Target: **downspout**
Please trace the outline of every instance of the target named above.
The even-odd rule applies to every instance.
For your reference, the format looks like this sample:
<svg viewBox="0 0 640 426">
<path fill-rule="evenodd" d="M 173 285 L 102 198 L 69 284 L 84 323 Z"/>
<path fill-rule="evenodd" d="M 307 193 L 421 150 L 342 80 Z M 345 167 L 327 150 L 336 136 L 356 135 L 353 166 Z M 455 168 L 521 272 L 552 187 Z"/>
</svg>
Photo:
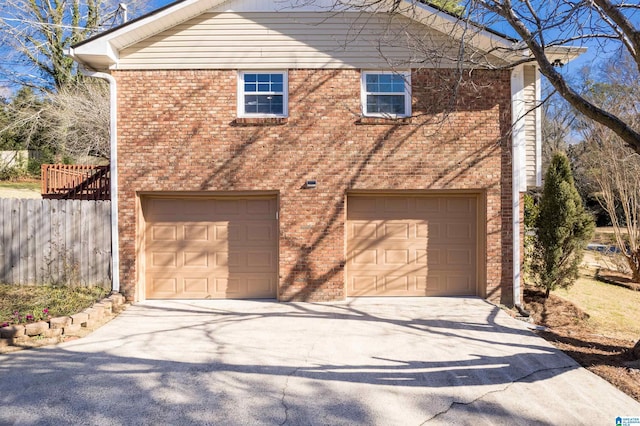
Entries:
<svg viewBox="0 0 640 426">
<path fill-rule="evenodd" d="M 521 308 L 521 256 L 520 245 L 521 243 L 520 232 L 521 223 L 520 218 L 520 190 L 524 176 L 522 174 L 525 144 L 525 125 L 524 120 L 525 110 L 524 87 L 524 71 L 522 66 L 517 66 L 512 70 L 511 77 L 512 121 L 512 255 L 513 275 L 512 273 L 513 304 L 519 311 Z"/>
<path fill-rule="evenodd" d="M 105 80 L 109 83 L 110 91 L 110 182 L 111 204 L 111 237 L 112 259 L 112 292 L 120 292 L 120 272 L 118 218 L 118 197 L 117 150 L 117 88 L 115 78 L 111 75 L 106 73 L 93 71 L 87 69 L 80 65 L 79 68 L 82 74 L 86 76 Z M 73 51 L 71 47 L 69 54 L 73 57 Z"/>
</svg>

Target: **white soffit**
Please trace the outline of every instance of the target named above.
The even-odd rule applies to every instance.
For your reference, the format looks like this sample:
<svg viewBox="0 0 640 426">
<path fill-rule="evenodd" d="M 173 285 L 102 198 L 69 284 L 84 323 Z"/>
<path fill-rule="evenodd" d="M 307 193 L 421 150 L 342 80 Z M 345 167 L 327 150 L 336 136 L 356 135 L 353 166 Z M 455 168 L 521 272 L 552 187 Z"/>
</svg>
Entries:
<svg viewBox="0 0 640 426">
<path fill-rule="evenodd" d="M 159 12 L 131 25 L 131 28 L 126 26 L 116 31 L 108 37 L 114 48 L 119 50 L 125 47 L 129 46 L 181 23 L 189 20 L 199 15 L 211 7 L 213 4 L 220 3 L 221 0 L 187 0 L 182 3 L 178 4 L 174 7 L 169 7 Z"/>
<path fill-rule="evenodd" d="M 160 9 L 132 22 L 83 42 L 72 48 L 72 56 L 90 65 L 111 65 L 117 63 L 118 51 L 123 48 L 138 42 L 197 16 L 214 6 L 222 2 L 224 0 L 184 0 L 173 5 Z"/>
<path fill-rule="evenodd" d="M 557 61 L 564 65 L 565 64 L 575 59 L 580 55 L 587 51 L 587 47 L 576 47 L 570 46 L 566 47 L 562 46 L 556 46 L 552 47 L 547 47 L 545 50 L 545 54 L 551 63 Z"/>
</svg>

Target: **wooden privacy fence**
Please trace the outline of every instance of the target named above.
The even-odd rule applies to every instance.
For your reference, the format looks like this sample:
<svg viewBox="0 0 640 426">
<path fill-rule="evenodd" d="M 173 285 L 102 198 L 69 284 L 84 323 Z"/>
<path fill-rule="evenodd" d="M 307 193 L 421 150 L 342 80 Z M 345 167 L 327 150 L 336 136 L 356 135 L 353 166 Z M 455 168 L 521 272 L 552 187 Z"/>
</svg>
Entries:
<svg viewBox="0 0 640 426">
<path fill-rule="evenodd" d="M 0 199 L 0 282 L 11 284 L 38 284 L 109 285 L 111 278 L 111 238 L 110 201 L 27 199 L 7 199 Z"/>
</svg>

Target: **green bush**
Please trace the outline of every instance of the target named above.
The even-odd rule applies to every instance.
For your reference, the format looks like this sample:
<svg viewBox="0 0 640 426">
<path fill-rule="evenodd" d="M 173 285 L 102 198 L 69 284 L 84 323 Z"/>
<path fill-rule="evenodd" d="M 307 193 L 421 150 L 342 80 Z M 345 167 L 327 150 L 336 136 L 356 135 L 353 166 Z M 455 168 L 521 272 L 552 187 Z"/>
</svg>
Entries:
<svg viewBox="0 0 640 426">
<path fill-rule="evenodd" d="M 593 218 L 585 209 L 581 198 L 575 186 L 568 158 L 562 153 L 556 153 L 553 157 L 546 173 L 542 196 L 538 208 L 538 214 L 535 220 L 536 229 L 535 248 L 532 254 L 531 270 L 536 280 L 536 285 L 545 289 L 547 298 L 551 290 L 558 288 L 566 288 L 575 282 L 578 276 L 578 268 L 583 256 L 583 251 L 593 234 L 595 226 Z"/>
<path fill-rule="evenodd" d="M 28 162 L 27 169 L 28 174 L 34 177 L 40 177 L 41 173 L 41 165 L 46 164 L 55 163 L 55 156 L 50 149 L 45 148 L 39 150 L 39 155 L 34 158 L 30 158 Z"/>
<path fill-rule="evenodd" d="M 0 168 L 0 180 L 7 181 L 15 181 L 26 176 L 27 172 L 25 171 L 24 167 L 18 166 L 12 166 L 10 167 L 6 167 Z"/>
</svg>

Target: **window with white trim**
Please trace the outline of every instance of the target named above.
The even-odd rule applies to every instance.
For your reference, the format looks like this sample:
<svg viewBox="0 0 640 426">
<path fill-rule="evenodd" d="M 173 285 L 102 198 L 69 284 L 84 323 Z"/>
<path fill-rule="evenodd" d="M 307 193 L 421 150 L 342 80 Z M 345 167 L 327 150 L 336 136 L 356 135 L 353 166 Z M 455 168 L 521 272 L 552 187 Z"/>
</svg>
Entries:
<svg viewBox="0 0 640 426">
<path fill-rule="evenodd" d="M 239 73 L 238 82 L 238 117 L 286 117 L 288 114 L 287 99 L 287 89 L 288 81 L 286 72 L 264 71 L 247 71 Z"/>
<path fill-rule="evenodd" d="M 411 72 L 372 71 L 363 71 L 361 79 L 361 93 L 362 111 L 365 116 L 398 118 L 396 117 L 407 117 L 411 115 Z"/>
</svg>

